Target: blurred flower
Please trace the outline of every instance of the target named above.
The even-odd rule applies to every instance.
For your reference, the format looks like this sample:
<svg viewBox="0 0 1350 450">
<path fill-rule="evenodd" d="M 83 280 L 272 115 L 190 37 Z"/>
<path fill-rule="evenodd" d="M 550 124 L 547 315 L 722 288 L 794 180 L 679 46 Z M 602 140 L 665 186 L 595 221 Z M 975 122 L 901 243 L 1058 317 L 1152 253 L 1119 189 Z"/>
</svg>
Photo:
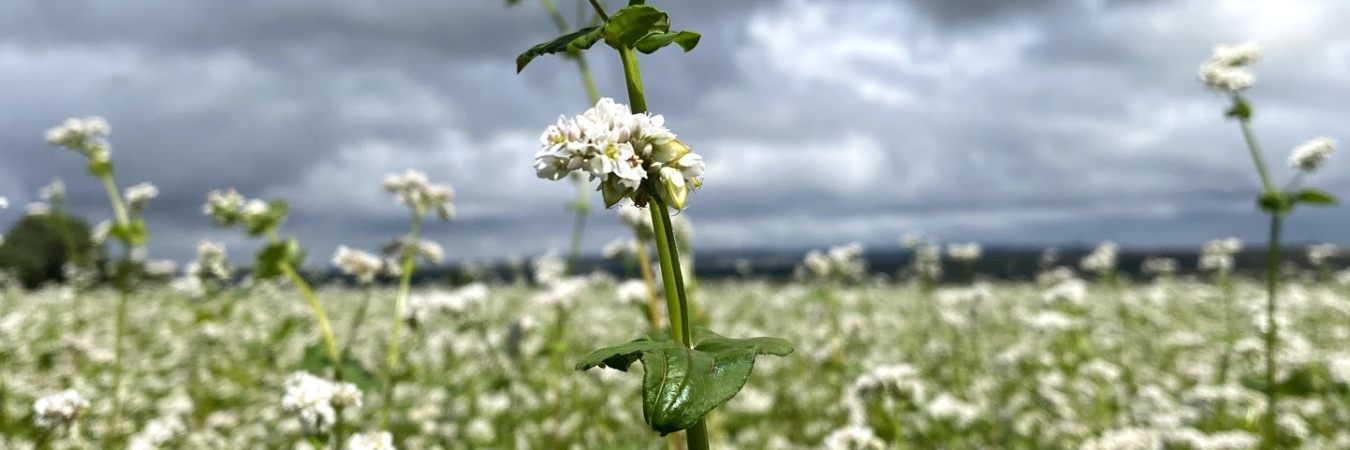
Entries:
<svg viewBox="0 0 1350 450">
<path fill-rule="evenodd" d="M 418 211 L 424 211 L 435 210 L 443 221 L 448 221 L 453 217 L 454 211 L 452 202 L 454 194 L 453 188 L 445 184 L 431 184 L 424 173 L 410 169 L 402 174 L 387 174 L 383 181 L 383 188 L 388 192 L 395 194 L 397 203 L 411 207 Z"/>
<path fill-rule="evenodd" d="M 90 407 L 89 401 L 72 388 L 59 393 L 43 397 L 36 400 L 33 406 L 34 415 L 33 419 L 36 426 L 44 429 L 51 430 L 70 425 Z"/>
<path fill-rule="evenodd" d="M 1244 67 L 1258 62 L 1262 55 L 1261 50 L 1254 42 L 1235 46 L 1216 46 L 1212 56 L 1201 64 L 1198 75 L 1200 80 L 1213 90 L 1220 91 L 1239 91 L 1250 87 L 1254 81 L 1254 77 Z"/>
<path fill-rule="evenodd" d="M 1292 151 L 1288 161 L 1289 166 L 1300 170 L 1306 173 L 1311 173 L 1317 170 L 1325 160 L 1335 149 L 1336 141 L 1330 138 L 1324 137 L 1318 137 L 1305 142 L 1297 147 Z"/>
</svg>

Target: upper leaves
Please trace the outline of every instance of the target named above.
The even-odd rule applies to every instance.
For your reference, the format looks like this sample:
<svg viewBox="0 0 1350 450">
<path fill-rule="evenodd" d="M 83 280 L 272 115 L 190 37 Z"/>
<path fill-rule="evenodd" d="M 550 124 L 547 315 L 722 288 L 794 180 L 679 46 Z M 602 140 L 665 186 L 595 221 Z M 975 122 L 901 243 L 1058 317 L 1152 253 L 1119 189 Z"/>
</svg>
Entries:
<svg viewBox="0 0 1350 450">
<path fill-rule="evenodd" d="M 531 61 L 536 57 L 547 54 L 570 53 L 588 49 L 603 38 L 608 45 L 617 49 L 632 48 L 646 54 L 652 53 L 673 43 L 678 45 L 686 52 L 692 50 L 702 37 L 699 33 L 688 31 L 670 32 L 668 14 L 653 7 L 639 4 L 626 7 L 618 11 L 602 26 L 584 28 L 535 46 L 518 56 L 516 60 L 518 74 Z"/>
<path fill-rule="evenodd" d="M 1264 212 L 1282 217 L 1288 215 L 1298 204 L 1304 204 L 1316 207 L 1330 207 L 1338 204 L 1338 199 L 1329 193 L 1318 189 L 1308 188 L 1290 194 L 1282 191 L 1270 191 L 1260 195 L 1257 202 L 1259 209 Z"/>
<path fill-rule="evenodd" d="M 763 354 L 785 356 L 794 352 L 793 346 L 784 339 L 765 337 L 738 339 L 726 338 L 704 328 L 694 328 L 693 333 L 693 348 L 688 348 L 658 332 L 651 337 L 646 337 L 621 345 L 597 350 L 587 355 L 577 365 L 577 370 L 585 370 L 595 367 L 609 367 L 625 371 L 635 362 L 640 360 L 644 363 L 643 404 L 644 420 L 656 431 L 663 435 L 689 428 L 710 411 L 729 400 L 742 388 L 752 371 L 756 356 Z"/>
</svg>

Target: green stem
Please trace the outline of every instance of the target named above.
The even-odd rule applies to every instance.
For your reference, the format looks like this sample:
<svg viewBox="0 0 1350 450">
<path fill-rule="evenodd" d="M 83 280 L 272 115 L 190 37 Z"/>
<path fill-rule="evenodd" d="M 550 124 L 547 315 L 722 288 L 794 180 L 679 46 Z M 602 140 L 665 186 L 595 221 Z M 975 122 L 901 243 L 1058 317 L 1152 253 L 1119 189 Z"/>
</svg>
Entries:
<svg viewBox="0 0 1350 450">
<path fill-rule="evenodd" d="M 364 294 L 362 303 L 349 327 L 348 338 L 347 342 L 343 347 L 341 354 L 347 354 L 356 341 L 357 336 L 360 326 L 365 320 L 369 308 L 372 295 L 372 287 L 368 285 L 364 287 Z"/>
<path fill-rule="evenodd" d="M 639 237 L 634 241 L 638 244 L 636 247 L 636 252 L 641 276 L 647 289 L 648 297 L 648 313 L 649 321 L 653 330 L 659 329 L 662 325 L 659 314 L 658 305 L 658 293 L 653 274 L 651 270 L 651 264 L 648 249 L 648 244 L 645 239 Z"/>
<path fill-rule="evenodd" d="M 1277 214 L 1272 214 L 1270 228 L 1267 264 L 1267 279 L 1266 288 L 1267 292 L 1265 345 L 1266 361 L 1265 373 L 1267 409 L 1264 419 L 1263 448 L 1270 449 L 1277 448 L 1278 432 L 1276 421 L 1278 394 L 1276 387 L 1276 363 L 1278 336 L 1278 324 L 1276 320 L 1277 304 L 1277 293 L 1280 257 L 1280 237 L 1282 218 Z"/>
<path fill-rule="evenodd" d="M 1272 181 L 1258 144 L 1255 139 L 1254 134 L 1251 128 L 1249 119 L 1240 119 L 1239 124 L 1248 148 L 1261 180 L 1264 192 L 1272 192 L 1276 189 Z M 1235 92 L 1232 95 L 1235 105 L 1244 102 L 1239 93 Z"/>
<path fill-rule="evenodd" d="M 570 241 L 568 257 L 565 268 L 565 273 L 570 274 L 574 274 L 580 257 L 580 248 L 589 211 L 589 193 L 586 182 L 577 173 L 574 177 L 578 192 L 578 198 L 575 205 L 576 213 L 572 235 Z"/>
<path fill-rule="evenodd" d="M 630 102 L 631 111 L 636 114 L 647 112 L 644 89 L 638 64 L 636 50 L 629 48 L 622 48 L 619 52 L 625 75 L 626 87 Z"/>
<path fill-rule="evenodd" d="M 282 271 L 296 286 L 301 292 L 303 298 L 315 313 L 325 345 L 326 350 L 331 360 L 335 365 L 341 359 L 331 325 L 315 293 L 296 270 L 288 261 L 279 265 Z"/>
<path fill-rule="evenodd" d="M 129 274 L 124 273 L 127 269 L 127 261 L 123 261 L 119 268 L 118 280 L 119 296 L 115 316 L 114 360 L 113 365 L 113 402 L 112 409 L 105 432 L 103 442 L 105 447 L 109 447 L 116 432 L 122 406 L 121 386 L 123 379 L 123 362 L 125 354 L 123 345 L 128 301 L 130 296 L 126 278 Z"/>
<path fill-rule="evenodd" d="M 380 429 L 386 429 L 389 418 L 394 387 L 394 374 L 398 364 L 404 308 L 410 289 L 411 277 L 415 269 L 416 246 L 419 241 L 422 212 L 418 210 L 413 212 L 411 229 L 403 257 L 399 284 L 394 307 L 393 326 L 387 358 L 386 373 L 386 381 L 380 415 Z"/>
<path fill-rule="evenodd" d="M 120 225 L 126 226 L 130 224 L 129 216 L 113 179 L 111 175 L 100 177 L 113 209 L 116 222 Z"/>
<path fill-rule="evenodd" d="M 652 194 L 649 208 L 653 221 L 653 226 L 655 233 L 659 260 L 663 278 L 663 282 L 672 337 L 678 342 L 691 348 L 691 335 L 688 319 L 688 315 L 679 273 L 678 257 L 673 240 L 670 237 L 667 225 L 669 218 L 668 212 L 658 196 Z"/>
</svg>

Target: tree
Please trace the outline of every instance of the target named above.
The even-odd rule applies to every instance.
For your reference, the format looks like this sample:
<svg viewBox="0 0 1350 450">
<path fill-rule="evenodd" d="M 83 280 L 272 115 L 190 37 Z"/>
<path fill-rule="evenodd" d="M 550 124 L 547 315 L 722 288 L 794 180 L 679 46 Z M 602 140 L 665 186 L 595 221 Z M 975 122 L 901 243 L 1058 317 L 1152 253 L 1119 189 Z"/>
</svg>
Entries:
<svg viewBox="0 0 1350 450">
<path fill-rule="evenodd" d="M 27 289 L 35 289 L 49 282 L 65 282 L 66 278 L 63 268 L 66 263 L 73 260 L 79 265 L 90 268 L 101 254 L 101 246 L 94 244 L 91 237 L 91 228 L 83 218 L 67 215 L 47 215 L 41 216 L 29 215 L 18 221 L 4 236 L 4 242 L 0 246 L 0 270 L 8 271 Z"/>
</svg>

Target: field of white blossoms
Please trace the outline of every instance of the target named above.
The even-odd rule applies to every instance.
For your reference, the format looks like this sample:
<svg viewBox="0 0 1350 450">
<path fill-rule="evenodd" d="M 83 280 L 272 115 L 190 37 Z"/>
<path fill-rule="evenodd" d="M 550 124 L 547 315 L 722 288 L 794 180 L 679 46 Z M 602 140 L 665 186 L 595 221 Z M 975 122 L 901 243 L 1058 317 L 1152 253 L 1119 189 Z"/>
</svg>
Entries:
<svg viewBox="0 0 1350 450">
<path fill-rule="evenodd" d="M 1252 282 L 1222 277 L 1230 250 L 1219 240 L 1204 257 L 1217 274 L 1213 279 L 1172 279 L 1165 259 L 1150 264 L 1162 270 L 1154 281 L 1117 284 L 1067 266 L 1045 271 L 1038 283 L 978 282 L 974 285 L 925 287 L 923 275 L 902 283 L 861 278 L 860 247 L 843 247 L 809 257 L 799 282 L 733 281 L 704 283 L 693 294 L 705 322 L 723 324 L 726 335 L 783 335 L 799 350 L 790 357 L 763 359 L 743 391 L 708 418 L 709 436 L 719 448 L 775 449 L 936 448 L 1255 449 L 1262 402 L 1261 288 Z M 294 372 L 304 364 L 307 348 L 321 340 L 310 311 L 286 283 L 262 282 L 195 298 L 167 285 L 143 285 L 129 307 L 121 415 L 111 424 L 112 371 L 116 292 L 57 285 L 31 294 L 10 289 L 0 299 L 0 400 L 0 448 L 32 448 L 42 420 L 70 424 L 49 448 L 96 448 L 112 426 L 134 448 L 304 448 L 307 426 L 339 426 L 356 435 L 349 448 L 380 448 L 359 433 L 375 431 L 384 398 Z M 413 290 L 407 311 L 406 365 L 397 373 L 387 429 L 399 448 L 422 449 L 660 449 L 667 443 L 645 427 L 636 390 L 641 378 L 613 370 L 574 371 L 573 364 L 595 342 L 628 340 L 650 323 L 645 283 L 606 276 L 562 277 L 562 260 L 546 257 L 535 261 L 535 276 Z M 1278 379 L 1285 396 L 1278 421 L 1283 441 L 1291 448 L 1350 448 L 1350 285 L 1304 277 L 1284 290 Z M 333 286 L 316 289 L 345 348 L 366 367 L 377 367 L 385 354 L 390 323 L 356 316 L 388 317 L 396 291 Z M 1082 263 L 1101 274 L 1113 268 L 1113 248 L 1105 246 Z M 963 247 L 952 247 L 959 258 L 979 257 Z M 920 258 L 911 273 L 918 276 L 931 260 Z M 206 246 L 203 257 L 210 265 L 217 249 Z M 936 247 L 920 245 L 920 254 L 936 254 Z"/>
</svg>

